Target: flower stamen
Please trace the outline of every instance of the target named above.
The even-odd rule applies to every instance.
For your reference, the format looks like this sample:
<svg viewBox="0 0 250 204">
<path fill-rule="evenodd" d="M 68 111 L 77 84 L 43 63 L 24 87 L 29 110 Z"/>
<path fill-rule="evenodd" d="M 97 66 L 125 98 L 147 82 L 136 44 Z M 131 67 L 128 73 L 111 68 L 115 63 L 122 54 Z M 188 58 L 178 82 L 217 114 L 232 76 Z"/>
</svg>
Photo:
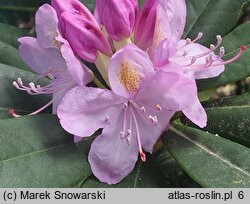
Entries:
<svg viewBox="0 0 250 204">
<path fill-rule="evenodd" d="M 146 160 L 146 156 L 142 149 L 141 140 L 140 132 L 139 130 L 139 126 L 134 112 L 133 108 L 131 108 L 131 112 L 133 117 L 136 129 L 136 134 L 138 146 L 140 156 L 142 161 L 145 162 Z"/>
</svg>

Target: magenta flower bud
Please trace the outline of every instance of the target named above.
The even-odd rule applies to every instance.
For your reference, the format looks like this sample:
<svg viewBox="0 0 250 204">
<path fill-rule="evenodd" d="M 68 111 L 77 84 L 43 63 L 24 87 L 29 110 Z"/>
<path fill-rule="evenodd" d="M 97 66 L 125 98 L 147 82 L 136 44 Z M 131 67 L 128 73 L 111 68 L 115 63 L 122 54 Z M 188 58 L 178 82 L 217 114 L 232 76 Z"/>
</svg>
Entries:
<svg viewBox="0 0 250 204">
<path fill-rule="evenodd" d="M 146 0 L 145 3 L 144 3 L 139 16 L 136 23 L 135 32 L 135 44 L 142 49 L 145 50 L 152 45 L 154 36 L 156 21 L 156 10 L 157 4 L 156 0 Z"/>
<path fill-rule="evenodd" d="M 108 56 L 111 56 L 112 52 L 108 41 L 98 26 L 94 22 L 84 18 L 83 19 L 80 15 L 76 15 L 69 12 L 64 12 L 60 17 L 60 23 L 62 32 L 67 40 L 68 40 L 71 46 L 74 51 L 78 56 L 86 61 L 94 63 L 99 51 Z"/>
<path fill-rule="evenodd" d="M 116 41 L 120 41 L 123 37 L 128 38 L 129 38 L 134 28 L 138 11 L 138 5 L 137 0 L 119 0 L 121 1 L 113 0 L 96 0 L 96 6 L 101 22 L 102 22 L 111 38 Z"/>
<path fill-rule="evenodd" d="M 65 1 L 59 0 L 51 0 L 52 7 L 56 10 L 58 16 L 59 18 L 61 14 L 66 11 L 72 13 L 77 14 L 83 17 L 83 18 L 87 19 L 91 21 L 97 25 L 99 25 L 98 24 L 95 19 L 91 12 L 78 0 L 63 0 Z"/>
</svg>

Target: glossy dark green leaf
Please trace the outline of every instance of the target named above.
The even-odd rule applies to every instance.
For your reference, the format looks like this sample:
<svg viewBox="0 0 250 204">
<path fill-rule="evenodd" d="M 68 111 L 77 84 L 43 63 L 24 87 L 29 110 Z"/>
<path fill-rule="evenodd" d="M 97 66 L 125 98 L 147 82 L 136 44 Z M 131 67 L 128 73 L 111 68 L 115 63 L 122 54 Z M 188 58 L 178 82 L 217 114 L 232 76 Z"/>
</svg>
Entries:
<svg viewBox="0 0 250 204">
<path fill-rule="evenodd" d="M 173 125 L 164 137 L 164 142 L 170 152 L 185 171 L 197 182 L 204 187 L 250 187 L 250 149 L 246 147 L 223 138 L 201 130 L 181 125 Z"/>
<path fill-rule="evenodd" d="M 93 12 L 95 7 L 95 1 L 91 0 L 79 0 L 92 12 Z"/>
<path fill-rule="evenodd" d="M 24 63 L 19 54 L 18 50 L 6 44 L 1 41 L 0 42 L 0 63 L 16 67 L 20 69 L 21 69 L 25 70 L 30 71 L 30 68 Z"/>
<path fill-rule="evenodd" d="M 141 8 L 144 2 L 144 0 L 138 0 L 139 8 Z"/>
<path fill-rule="evenodd" d="M 168 187 L 173 188 L 177 187 L 181 188 L 186 187 L 190 187 L 190 183 L 192 183 L 192 180 L 184 171 L 179 165 L 173 157 L 168 151 L 166 147 L 163 147 L 155 153 L 154 158 L 164 178 L 165 186 Z"/>
<path fill-rule="evenodd" d="M 250 92 L 247 93 L 240 96 L 236 96 L 208 102 L 204 104 L 208 117 L 208 123 L 205 129 L 213 133 L 232 140 L 248 147 L 250 147 L 250 99 Z"/>
<path fill-rule="evenodd" d="M 249 34 L 250 32 L 250 22 L 248 22 L 243 24 L 238 27 L 233 31 L 226 36 L 224 37 L 222 45 L 223 47 L 224 45 L 226 53 L 223 59 L 226 60 L 230 59 L 236 55 L 239 51 L 239 47 L 242 45 L 248 46 L 245 52 L 241 57 L 241 58 L 234 62 L 230 64 L 226 65 L 226 68 L 224 72 L 219 77 L 211 79 L 205 80 L 200 80 L 198 83 L 199 89 L 202 90 L 208 89 L 219 86 L 220 85 L 235 81 L 240 80 L 248 76 L 250 76 L 250 48 L 249 50 L 250 42 Z"/>
<path fill-rule="evenodd" d="M 0 24 L 0 31 L 1 29 L 0 36 L 0 41 L 4 42 L 5 43 L 10 46 L 15 47 L 13 48 L 18 48 L 19 43 L 18 43 L 17 39 L 21 37 L 26 36 L 29 34 L 28 31 L 19 29 L 13 26 L 7 24 L 1 23 Z"/>
<path fill-rule="evenodd" d="M 205 36 L 200 42 L 202 44 L 208 45 L 214 42 L 216 40 L 215 36 L 219 34 L 223 36 L 227 34 L 236 24 L 243 13 L 245 8 L 250 2 L 249 0 L 239 0 L 235 1 L 229 0 L 198 0 L 200 1 L 194 0 L 187 0 L 187 7 L 188 13 L 186 26 L 183 37 L 195 38 L 199 32 L 203 32 Z"/>
<path fill-rule="evenodd" d="M 166 187 L 166 185 L 164 181 L 164 178 L 161 173 L 157 167 L 157 165 L 154 160 L 150 155 L 147 155 L 147 162 L 144 163 L 140 161 L 138 161 L 136 166 L 132 172 L 119 183 L 115 185 L 109 185 L 102 183 L 99 182 L 93 175 L 86 179 L 81 185 L 82 188 L 105 188 L 109 187 L 116 188 L 153 188 Z"/>
<path fill-rule="evenodd" d="M 74 186 L 85 178 L 91 175 L 91 171 L 88 164 L 86 156 L 91 142 L 89 139 L 78 144 L 74 144 L 70 135 L 63 131 L 55 116 L 44 114 L 40 114 L 40 115 L 0 121 L 0 141 L 1 145 L 0 152 L 0 187 L 72 187 Z"/>
<path fill-rule="evenodd" d="M 15 109 L 17 113 L 26 114 L 34 111 L 38 109 L 47 103 L 51 100 L 51 96 L 47 95 L 41 96 L 32 96 L 28 94 L 25 92 L 16 90 L 11 83 L 19 77 L 23 78 L 23 83 L 27 84 L 32 81 L 34 81 L 38 77 L 37 75 L 30 72 L 24 71 L 23 70 L 8 66 L 9 65 L 0 64 L 0 94 L 1 98 L 0 103 L 0 119 L 7 118 L 9 118 L 8 111 L 11 108 Z M 40 80 L 41 84 L 47 83 L 49 81 L 47 80 Z"/>
</svg>

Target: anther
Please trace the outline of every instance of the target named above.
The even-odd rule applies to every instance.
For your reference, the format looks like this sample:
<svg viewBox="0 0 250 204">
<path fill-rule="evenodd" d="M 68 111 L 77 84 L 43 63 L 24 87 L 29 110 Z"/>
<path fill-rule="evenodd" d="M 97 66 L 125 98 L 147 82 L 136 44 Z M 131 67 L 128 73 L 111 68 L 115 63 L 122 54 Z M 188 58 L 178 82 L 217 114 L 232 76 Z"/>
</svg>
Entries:
<svg viewBox="0 0 250 204">
<path fill-rule="evenodd" d="M 225 51 L 224 47 L 221 47 L 220 50 L 220 58 L 222 58 L 224 56 L 225 52 Z"/>
<path fill-rule="evenodd" d="M 125 139 L 125 133 L 124 132 L 120 132 L 120 135 L 121 139 Z"/>
<path fill-rule="evenodd" d="M 193 57 L 191 61 L 191 64 L 194 64 L 196 62 L 197 58 L 195 57 Z"/>
<path fill-rule="evenodd" d="M 110 117 L 108 116 L 105 117 L 105 121 L 107 124 L 110 120 Z"/>
<path fill-rule="evenodd" d="M 127 137 L 126 139 L 129 145 L 131 145 L 132 141 L 131 137 Z"/>
<path fill-rule="evenodd" d="M 210 50 L 214 51 L 215 49 L 215 45 L 213 44 L 210 45 Z"/>
<path fill-rule="evenodd" d="M 125 109 L 128 108 L 128 103 L 124 103 Z"/>
<path fill-rule="evenodd" d="M 158 104 L 157 106 L 156 104 L 156 108 L 158 111 L 162 111 L 162 107 Z"/>
<path fill-rule="evenodd" d="M 13 81 L 13 86 L 18 89 L 19 88 L 20 88 L 16 81 Z"/>
<path fill-rule="evenodd" d="M 221 35 L 217 35 L 216 37 L 217 39 L 217 43 L 220 44 L 221 44 L 222 40 L 222 39 Z"/>
<path fill-rule="evenodd" d="M 125 137 L 127 138 L 131 136 L 132 132 L 129 128 L 126 132 Z"/>
<path fill-rule="evenodd" d="M 43 90 L 40 85 L 36 85 L 37 90 L 41 92 L 43 91 Z"/>
<path fill-rule="evenodd" d="M 144 113 L 146 112 L 146 109 L 143 105 L 140 110 Z"/>
<path fill-rule="evenodd" d="M 189 54 L 188 53 L 187 51 L 184 51 L 182 56 L 185 57 Z"/>
<path fill-rule="evenodd" d="M 203 37 L 203 33 L 201 32 L 199 32 L 197 38 L 197 39 L 201 39 Z"/>
<path fill-rule="evenodd" d="M 30 84 L 29 82 L 29 87 L 30 87 L 32 91 L 37 92 L 37 89 L 34 83 L 32 81 Z"/>
<path fill-rule="evenodd" d="M 19 77 L 18 76 L 17 83 L 21 86 L 23 86 L 23 83 L 21 78 Z"/>
<path fill-rule="evenodd" d="M 189 38 L 187 38 L 186 41 L 186 45 L 188 45 L 192 43 L 192 40 Z"/>
<path fill-rule="evenodd" d="M 153 125 L 156 125 L 158 123 L 158 119 L 157 116 L 153 116 L 149 115 L 149 119 Z"/>
</svg>

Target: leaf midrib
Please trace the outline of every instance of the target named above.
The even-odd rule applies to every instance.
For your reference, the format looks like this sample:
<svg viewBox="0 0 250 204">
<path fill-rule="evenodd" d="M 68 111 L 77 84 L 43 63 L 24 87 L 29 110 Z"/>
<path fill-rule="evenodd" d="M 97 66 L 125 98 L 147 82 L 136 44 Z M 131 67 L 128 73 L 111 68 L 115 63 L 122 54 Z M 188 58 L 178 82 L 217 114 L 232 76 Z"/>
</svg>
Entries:
<svg viewBox="0 0 250 204">
<path fill-rule="evenodd" d="M 15 109 L 15 111 L 20 112 L 29 113 L 31 111 L 33 110 L 27 111 L 29 110 L 25 110 Z M 6 107 L 7 108 L 3 107 L 0 107 L 0 110 L 9 111 L 10 108 Z"/>
<path fill-rule="evenodd" d="M 38 154 L 47 152 L 53 150 L 60 148 L 64 146 L 66 146 L 74 143 L 72 142 L 68 143 L 55 146 L 45 149 L 29 153 L 22 155 L 21 155 L 14 157 L 3 160 L 0 161 L 0 165 L 1 165 L 6 162 L 12 161 L 17 159 L 31 156 Z"/>
<path fill-rule="evenodd" d="M 246 108 L 250 108 L 250 105 L 244 105 L 240 106 L 224 106 L 210 107 L 204 109 L 209 111 L 210 110 L 225 109 L 233 109 Z"/>
<path fill-rule="evenodd" d="M 221 161 L 225 163 L 231 167 L 239 171 L 243 174 L 248 175 L 246 176 L 250 177 L 250 173 L 242 169 L 236 165 L 234 164 L 230 161 L 229 161 L 225 158 L 224 158 L 208 149 L 208 148 L 205 147 L 201 144 L 196 142 L 183 133 L 184 132 L 179 131 L 172 126 L 171 125 L 170 130 L 176 133 L 180 136 L 184 138 L 186 140 L 192 143 L 196 146 L 199 147 L 210 155 L 214 157 L 215 157 Z"/>
</svg>

